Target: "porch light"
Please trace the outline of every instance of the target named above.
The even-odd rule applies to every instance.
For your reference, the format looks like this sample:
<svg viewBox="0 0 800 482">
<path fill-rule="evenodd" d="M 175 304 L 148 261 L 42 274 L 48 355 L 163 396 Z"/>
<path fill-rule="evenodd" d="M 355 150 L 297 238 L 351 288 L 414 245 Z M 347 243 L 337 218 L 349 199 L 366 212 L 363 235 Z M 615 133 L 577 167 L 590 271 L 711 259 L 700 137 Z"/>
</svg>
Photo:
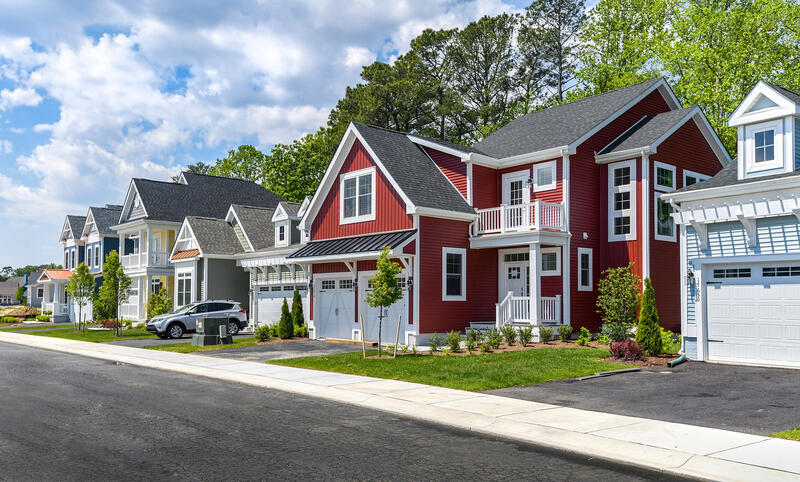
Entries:
<svg viewBox="0 0 800 482">
<path fill-rule="evenodd" d="M 358 280 L 353 280 L 352 287 L 353 287 L 353 291 L 357 291 L 358 289 Z"/>
<path fill-rule="evenodd" d="M 687 268 L 686 280 L 687 284 L 692 284 L 694 280 L 694 273 L 692 269 L 691 268 Z"/>
<path fill-rule="evenodd" d="M 526 186 L 529 188 L 533 187 L 535 183 L 535 180 L 532 178 L 534 177 L 529 177 L 526 182 Z"/>
<path fill-rule="evenodd" d="M 413 287 L 413 278 L 409 277 L 406 281 L 407 288 L 409 288 L 409 289 Z"/>
</svg>

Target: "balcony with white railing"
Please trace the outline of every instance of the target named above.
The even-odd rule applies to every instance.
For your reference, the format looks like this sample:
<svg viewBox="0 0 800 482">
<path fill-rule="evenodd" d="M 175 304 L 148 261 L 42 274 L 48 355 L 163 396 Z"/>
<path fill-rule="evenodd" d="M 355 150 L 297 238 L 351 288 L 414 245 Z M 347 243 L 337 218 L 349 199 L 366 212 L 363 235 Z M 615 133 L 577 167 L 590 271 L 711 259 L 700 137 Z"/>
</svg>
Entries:
<svg viewBox="0 0 800 482">
<path fill-rule="evenodd" d="M 477 210 L 478 218 L 472 226 L 472 236 L 474 237 L 491 234 L 497 234 L 516 233 L 533 230 L 566 231 L 563 203 L 549 203 L 537 200 L 533 202 L 514 205 L 502 205 L 498 207 Z"/>
<path fill-rule="evenodd" d="M 151 267 L 169 267 L 169 252 L 159 251 L 149 252 L 151 253 L 146 252 L 124 255 L 120 257 L 121 263 L 123 267 L 129 269 Z"/>
<path fill-rule="evenodd" d="M 530 324 L 535 326 L 539 326 L 543 324 L 561 324 L 561 295 L 557 295 L 553 297 L 539 297 L 538 320 L 532 319 L 530 307 L 531 303 L 531 297 L 527 296 L 515 296 L 510 292 L 500 303 L 496 304 L 496 324 L 498 329 L 507 324 Z"/>
</svg>

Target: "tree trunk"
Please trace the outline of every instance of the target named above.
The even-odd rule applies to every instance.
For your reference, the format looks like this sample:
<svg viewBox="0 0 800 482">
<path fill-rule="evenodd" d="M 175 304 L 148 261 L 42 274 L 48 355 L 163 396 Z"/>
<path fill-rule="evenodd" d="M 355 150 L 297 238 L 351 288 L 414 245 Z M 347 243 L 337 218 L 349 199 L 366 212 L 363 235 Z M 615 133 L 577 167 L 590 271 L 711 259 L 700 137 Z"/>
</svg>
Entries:
<svg viewBox="0 0 800 482">
<path fill-rule="evenodd" d="M 383 307 L 380 307 L 379 320 L 379 338 L 378 342 L 379 350 L 379 359 L 382 358 L 382 325 L 383 311 Z"/>
<path fill-rule="evenodd" d="M 364 313 L 360 314 L 361 333 L 362 349 L 362 353 L 364 360 L 366 357 L 366 349 L 365 336 L 364 319 L 363 314 Z"/>
</svg>

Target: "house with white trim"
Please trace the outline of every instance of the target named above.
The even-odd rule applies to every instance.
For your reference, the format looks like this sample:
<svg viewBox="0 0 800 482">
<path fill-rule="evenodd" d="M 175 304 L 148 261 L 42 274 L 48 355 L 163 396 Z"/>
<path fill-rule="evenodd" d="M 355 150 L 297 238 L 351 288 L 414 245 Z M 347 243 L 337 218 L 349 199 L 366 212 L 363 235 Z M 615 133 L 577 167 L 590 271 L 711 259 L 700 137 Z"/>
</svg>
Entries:
<svg viewBox="0 0 800 482">
<path fill-rule="evenodd" d="M 729 125 L 737 129 L 737 160 L 712 177 L 662 197 L 676 208 L 674 217 L 680 232 L 680 256 L 681 330 L 684 335 L 686 355 L 695 360 L 800 367 L 800 198 L 800 93 L 762 81 L 753 88 L 730 117 Z"/>
</svg>

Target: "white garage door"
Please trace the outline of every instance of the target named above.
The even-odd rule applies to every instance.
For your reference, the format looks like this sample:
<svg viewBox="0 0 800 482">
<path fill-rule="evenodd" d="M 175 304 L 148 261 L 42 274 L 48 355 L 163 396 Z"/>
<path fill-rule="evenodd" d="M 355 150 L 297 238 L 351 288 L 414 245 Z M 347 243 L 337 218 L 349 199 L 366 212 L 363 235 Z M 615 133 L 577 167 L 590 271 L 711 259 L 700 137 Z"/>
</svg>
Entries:
<svg viewBox="0 0 800 482">
<path fill-rule="evenodd" d="M 318 338 L 328 338 L 353 339 L 353 330 L 359 328 L 355 321 L 355 298 L 352 279 L 329 279 L 315 281 L 314 314 L 314 323 Z"/>
<path fill-rule="evenodd" d="M 283 300 L 286 299 L 289 306 L 291 308 L 295 285 L 283 285 L 281 286 L 264 286 L 259 288 L 257 304 L 257 317 L 259 325 L 277 323 L 280 319 Z M 297 285 L 303 302 L 304 316 L 308 319 L 309 309 L 307 293 L 307 289 L 305 285 Z"/>
<path fill-rule="evenodd" d="M 381 333 L 381 343 L 388 344 L 393 344 L 397 335 L 397 329 L 398 317 L 402 316 L 401 324 L 406 326 L 408 322 L 408 293 L 405 277 L 400 277 L 400 283 L 403 288 L 403 298 L 398 301 L 389 307 L 384 314 Z M 361 291 L 360 296 L 360 313 L 363 313 L 366 327 L 366 339 L 369 341 L 378 341 L 378 336 L 379 308 L 372 308 L 366 302 L 366 294 L 371 291 L 372 287 L 368 280 L 369 276 L 362 278 L 359 283 Z M 404 342 L 404 329 L 401 325 L 399 338 L 401 344 Z"/>
<path fill-rule="evenodd" d="M 800 366 L 800 266 L 771 265 L 765 266 L 718 268 L 712 270 L 713 280 L 706 284 L 708 332 L 708 359 L 714 361 L 742 362 L 786 366 Z"/>
</svg>

